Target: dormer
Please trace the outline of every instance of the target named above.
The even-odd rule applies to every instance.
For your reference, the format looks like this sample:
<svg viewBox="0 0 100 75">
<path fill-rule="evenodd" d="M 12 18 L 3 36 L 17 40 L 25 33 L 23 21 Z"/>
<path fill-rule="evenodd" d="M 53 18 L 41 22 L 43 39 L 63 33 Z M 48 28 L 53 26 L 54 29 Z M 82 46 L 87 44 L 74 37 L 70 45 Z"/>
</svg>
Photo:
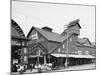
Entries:
<svg viewBox="0 0 100 75">
<path fill-rule="evenodd" d="M 50 32 L 52 32 L 52 28 L 46 26 L 42 28 L 44 30 Z"/>
</svg>

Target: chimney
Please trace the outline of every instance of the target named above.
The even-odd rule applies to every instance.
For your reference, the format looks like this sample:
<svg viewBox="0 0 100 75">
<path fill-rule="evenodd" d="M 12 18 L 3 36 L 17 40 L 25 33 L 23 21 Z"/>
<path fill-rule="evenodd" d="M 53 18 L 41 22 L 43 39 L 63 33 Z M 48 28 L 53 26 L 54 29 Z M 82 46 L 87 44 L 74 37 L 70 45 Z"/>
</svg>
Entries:
<svg viewBox="0 0 100 75">
<path fill-rule="evenodd" d="M 52 32 L 52 28 L 46 26 L 41 28 L 44 30 L 50 32 Z"/>
</svg>

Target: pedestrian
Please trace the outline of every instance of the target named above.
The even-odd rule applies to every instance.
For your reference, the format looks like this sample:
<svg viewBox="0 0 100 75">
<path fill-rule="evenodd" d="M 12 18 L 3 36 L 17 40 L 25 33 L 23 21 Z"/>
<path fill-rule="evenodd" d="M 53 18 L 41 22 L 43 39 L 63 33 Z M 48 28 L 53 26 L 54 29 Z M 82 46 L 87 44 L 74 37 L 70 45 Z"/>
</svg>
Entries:
<svg viewBox="0 0 100 75">
<path fill-rule="evenodd" d="M 15 62 L 13 65 L 13 72 L 17 72 L 17 67 Z"/>
</svg>

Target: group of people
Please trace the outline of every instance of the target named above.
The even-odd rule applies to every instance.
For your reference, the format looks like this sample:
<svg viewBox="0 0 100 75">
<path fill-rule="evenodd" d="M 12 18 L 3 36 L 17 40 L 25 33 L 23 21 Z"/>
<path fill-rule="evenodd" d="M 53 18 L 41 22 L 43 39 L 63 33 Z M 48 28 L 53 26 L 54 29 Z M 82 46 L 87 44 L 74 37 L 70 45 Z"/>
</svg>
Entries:
<svg viewBox="0 0 100 75">
<path fill-rule="evenodd" d="M 21 73 L 26 72 L 28 71 L 33 72 L 34 70 L 38 72 L 43 72 L 49 70 L 47 71 L 52 70 L 52 64 L 51 63 L 45 64 L 22 64 L 14 63 L 12 66 L 12 72 L 17 72 Z"/>
<path fill-rule="evenodd" d="M 38 72 L 43 72 L 47 71 L 52 70 L 52 64 L 50 63 L 46 64 L 29 64 L 28 70 L 29 68 L 31 71 L 36 70 L 38 70 Z"/>
<path fill-rule="evenodd" d="M 27 67 L 27 65 L 23 64 L 25 65 L 21 64 L 15 63 L 12 65 L 12 72 L 20 72 L 21 73 L 25 71 Z"/>
</svg>

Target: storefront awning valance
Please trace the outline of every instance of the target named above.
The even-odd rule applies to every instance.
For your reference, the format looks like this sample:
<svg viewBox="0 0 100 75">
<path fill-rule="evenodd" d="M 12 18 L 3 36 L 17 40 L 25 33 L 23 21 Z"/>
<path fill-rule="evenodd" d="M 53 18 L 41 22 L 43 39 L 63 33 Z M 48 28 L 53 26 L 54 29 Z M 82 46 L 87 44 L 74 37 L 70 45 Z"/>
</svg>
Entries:
<svg viewBox="0 0 100 75">
<path fill-rule="evenodd" d="M 89 55 L 80 55 L 70 54 L 66 55 L 68 54 L 51 54 L 52 56 L 59 57 L 66 57 L 79 58 L 95 58 L 95 56 Z"/>
<path fill-rule="evenodd" d="M 67 57 L 67 55 L 65 54 L 51 54 L 52 56 L 59 57 Z"/>
<path fill-rule="evenodd" d="M 69 57 L 80 58 L 95 58 L 95 56 L 89 55 L 69 55 Z"/>
</svg>

